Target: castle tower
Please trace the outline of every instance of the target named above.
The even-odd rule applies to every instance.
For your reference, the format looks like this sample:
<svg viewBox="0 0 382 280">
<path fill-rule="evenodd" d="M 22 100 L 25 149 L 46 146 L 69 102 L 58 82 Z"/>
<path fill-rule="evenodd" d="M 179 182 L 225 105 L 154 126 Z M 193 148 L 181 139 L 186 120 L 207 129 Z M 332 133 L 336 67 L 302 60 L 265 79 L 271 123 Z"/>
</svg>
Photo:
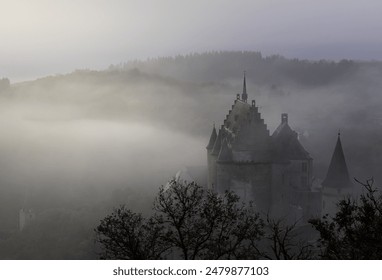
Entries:
<svg viewBox="0 0 382 280">
<path fill-rule="evenodd" d="M 225 191 L 230 189 L 231 178 L 230 178 L 233 159 L 232 158 L 232 148 L 229 144 L 227 138 L 223 138 L 221 145 L 221 148 L 216 161 L 217 166 L 216 167 L 217 171 L 216 172 L 216 185 L 215 190 L 219 193 L 224 193 Z"/>
<path fill-rule="evenodd" d="M 336 213 L 336 203 L 341 199 L 347 196 L 352 195 L 353 191 L 353 185 L 349 178 L 349 174 L 343 150 L 341 140 L 340 133 L 338 133 L 337 143 L 336 144 L 331 160 L 326 177 L 322 183 L 323 205 L 322 203 L 323 214 L 332 214 Z"/>
<path fill-rule="evenodd" d="M 292 222 L 299 220 L 307 220 L 313 217 L 317 217 L 321 215 L 321 193 L 312 191 L 313 171 L 313 159 L 301 144 L 298 139 L 298 134 L 288 125 L 288 114 L 284 113 L 281 116 L 281 122 L 272 135 L 274 156 L 274 161 L 272 179 L 272 207 L 273 213 L 277 216 L 283 216 L 288 213 L 288 218 Z"/>
<path fill-rule="evenodd" d="M 288 123 L 288 114 L 284 113 L 281 116 L 281 123 L 277 128 L 272 135 L 274 146 L 274 159 L 280 162 L 288 161 L 290 163 L 287 172 L 284 171 L 282 183 L 287 185 L 294 186 L 294 188 L 301 190 L 310 190 L 312 182 L 312 159 L 309 154 L 300 143 L 298 139 L 298 134 L 293 130 L 291 128 Z"/>
<path fill-rule="evenodd" d="M 223 131 L 223 124 L 221 128 L 220 128 L 215 141 L 211 150 L 209 153 L 209 161 L 207 178 L 207 187 L 210 189 L 215 189 L 216 185 L 216 179 L 217 167 L 216 163 L 219 152 L 220 152 L 222 140 L 223 136 L 222 137 Z"/>
</svg>

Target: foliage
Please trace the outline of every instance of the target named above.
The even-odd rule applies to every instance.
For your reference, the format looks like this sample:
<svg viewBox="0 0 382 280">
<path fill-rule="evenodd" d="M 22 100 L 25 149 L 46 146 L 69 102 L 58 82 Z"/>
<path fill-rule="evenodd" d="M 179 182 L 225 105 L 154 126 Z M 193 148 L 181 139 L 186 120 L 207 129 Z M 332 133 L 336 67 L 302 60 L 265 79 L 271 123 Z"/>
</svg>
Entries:
<svg viewBox="0 0 382 280">
<path fill-rule="evenodd" d="M 322 258 L 327 259 L 382 259 L 382 253 L 382 196 L 377 193 L 377 189 L 373 185 L 375 180 L 371 179 L 363 183 L 358 181 L 364 188 L 366 192 L 360 196 L 360 200 L 353 200 L 349 198 L 341 200 L 338 205 L 339 209 L 334 217 L 324 216 L 322 220 L 316 219 L 310 221 L 313 226 L 320 232 L 320 243 L 322 250 Z"/>
<path fill-rule="evenodd" d="M 313 61 L 294 59 L 288 59 L 280 55 L 264 56 L 259 52 L 222 51 L 218 52 L 196 53 L 183 56 L 181 55 L 174 57 L 164 57 L 142 61 L 132 61 L 111 66 L 108 70 L 115 71 L 138 69 L 148 73 L 159 73 L 163 76 L 169 76 L 177 79 L 187 77 L 188 80 L 208 82 L 225 80 L 229 77 L 234 77 L 244 69 L 249 69 L 253 76 L 253 81 L 257 84 L 279 84 L 289 80 L 302 85 L 310 86 L 314 86 L 333 83 L 354 74 L 360 67 L 359 63 L 349 60 L 342 60 L 338 62 L 323 60 L 317 61 Z"/>
</svg>

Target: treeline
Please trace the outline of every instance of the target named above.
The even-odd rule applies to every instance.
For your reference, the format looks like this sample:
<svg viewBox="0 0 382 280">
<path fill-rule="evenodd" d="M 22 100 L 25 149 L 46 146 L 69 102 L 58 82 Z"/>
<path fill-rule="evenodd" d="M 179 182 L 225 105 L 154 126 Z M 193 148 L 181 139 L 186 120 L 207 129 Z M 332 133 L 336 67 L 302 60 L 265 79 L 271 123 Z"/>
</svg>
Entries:
<svg viewBox="0 0 382 280">
<path fill-rule="evenodd" d="M 219 81 L 234 77 L 245 70 L 248 71 L 253 78 L 253 82 L 260 85 L 275 84 L 281 84 L 287 81 L 308 86 L 326 85 L 350 76 L 358 70 L 361 64 L 350 60 L 342 60 L 338 62 L 324 60 L 316 61 L 293 59 L 288 59 L 280 55 L 264 56 L 259 52 L 211 52 L 199 54 L 180 55 L 173 57 L 165 57 L 150 59 L 146 61 L 132 61 L 109 66 L 109 70 L 128 70 L 136 68 L 149 73 L 159 73 L 162 75 L 195 81 L 204 82 Z"/>
<path fill-rule="evenodd" d="M 251 203 L 247 205 L 241 202 L 235 193 L 227 191 L 223 194 L 217 194 L 193 183 L 174 181 L 161 188 L 153 204 L 154 214 L 147 218 L 132 211 L 126 205 L 117 208 L 102 220 L 95 230 L 97 234 L 97 240 L 101 247 L 100 255 L 102 259 L 218 259 L 282 259 L 286 260 L 299 259 L 382 259 L 382 239 L 380 232 L 382 225 L 382 197 L 373 185 L 373 179 L 358 183 L 364 187 L 365 193 L 358 199 L 344 198 L 338 202 L 337 213 L 333 216 L 316 217 L 304 224 L 298 221 L 289 224 L 281 217 L 265 217 L 257 212 Z"/>
</svg>

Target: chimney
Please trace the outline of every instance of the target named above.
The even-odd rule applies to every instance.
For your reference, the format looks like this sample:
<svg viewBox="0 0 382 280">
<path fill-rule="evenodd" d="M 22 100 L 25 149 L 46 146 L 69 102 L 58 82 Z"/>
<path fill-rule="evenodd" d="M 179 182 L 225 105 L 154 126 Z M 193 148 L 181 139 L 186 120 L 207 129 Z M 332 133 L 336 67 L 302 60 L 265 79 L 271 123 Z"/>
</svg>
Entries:
<svg viewBox="0 0 382 280">
<path fill-rule="evenodd" d="M 236 99 L 239 100 L 240 100 L 240 94 L 237 94 Z"/>
<path fill-rule="evenodd" d="M 252 100 L 252 105 L 253 107 L 256 106 L 255 100 Z"/>
</svg>

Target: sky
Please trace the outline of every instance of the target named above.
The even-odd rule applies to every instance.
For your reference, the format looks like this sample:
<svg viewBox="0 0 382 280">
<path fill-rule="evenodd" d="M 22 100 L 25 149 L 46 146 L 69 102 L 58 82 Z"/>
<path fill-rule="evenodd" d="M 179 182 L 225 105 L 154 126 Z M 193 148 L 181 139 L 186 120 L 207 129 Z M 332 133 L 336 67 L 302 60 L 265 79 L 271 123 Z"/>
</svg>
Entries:
<svg viewBox="0 0 382 280">
<path fill-rule="evenodd" d="M 22 0 L 2 0 L 0 14 L 0 77 L 8 77 L 12 83 L 50 75 L 63 74 L 79 69 L 105 70 L 109 65 L 136 59 L 144 59 L 162 56 L 172 56 L 197 52 L 233 50 L 244 51 L 260 51 L 265 55 L 279 54 L 291 58 L 314 59 L 331 59 L 382 60 L 382 19 L 380 15 L 382 8 L 382 0 L 231 0 L 187 0 Z"/>
</svg>

